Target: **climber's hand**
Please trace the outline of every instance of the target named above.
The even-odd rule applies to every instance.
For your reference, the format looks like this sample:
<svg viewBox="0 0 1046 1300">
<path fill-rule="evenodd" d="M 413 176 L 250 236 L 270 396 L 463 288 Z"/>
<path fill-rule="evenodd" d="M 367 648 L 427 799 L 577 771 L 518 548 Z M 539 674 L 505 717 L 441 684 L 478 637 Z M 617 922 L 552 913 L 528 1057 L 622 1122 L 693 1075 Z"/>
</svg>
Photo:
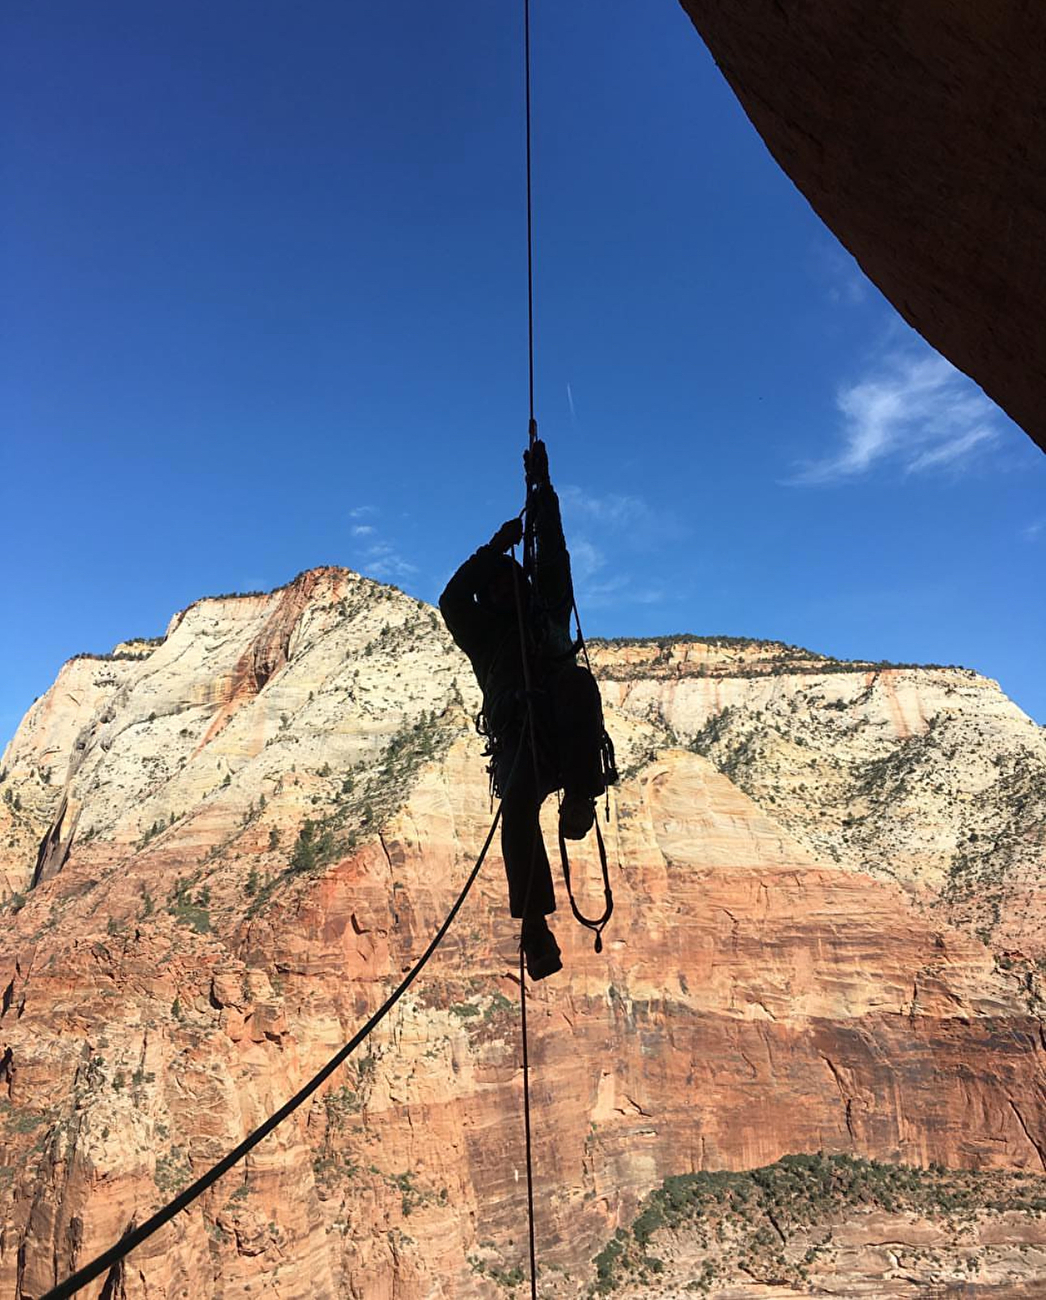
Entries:
<svg viewBox="0 0 1046 1300">
<path fill-rule="evenodd" d="M 520 518 L 516 517 L 504 523 L 492 537 L 490 545 L 499 552 L 505 552 L 521 541 L 523 534 L 523 525 Z"/>
<path fill-rule="evenodd" d="M 537 439 L 533 444 L 532 448 L 524 453 L 524 465 L 528 479 L 535 484 L 543 484 L 549 481 L 549 470 L 547 450 L 543 440 Z"/>
</svg>

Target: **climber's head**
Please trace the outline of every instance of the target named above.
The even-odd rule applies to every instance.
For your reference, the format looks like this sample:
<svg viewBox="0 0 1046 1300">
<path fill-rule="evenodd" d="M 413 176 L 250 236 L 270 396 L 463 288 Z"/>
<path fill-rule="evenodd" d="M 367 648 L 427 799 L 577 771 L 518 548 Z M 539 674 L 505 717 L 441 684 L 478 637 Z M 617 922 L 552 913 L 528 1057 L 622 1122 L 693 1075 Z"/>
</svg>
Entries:
<svg viewBox="0 0 1046 1300">
<path fill-rule="evenodd" d="M 518 582 L 524 602 L 527 580 L 522 566 L 511 556 L 505 555 L 500 557 L 497 566 L 485 587 L 479 594 L 480 605 L 496 613 L 507 613 L 515 610 L 515 589 Z"/>
</svg>

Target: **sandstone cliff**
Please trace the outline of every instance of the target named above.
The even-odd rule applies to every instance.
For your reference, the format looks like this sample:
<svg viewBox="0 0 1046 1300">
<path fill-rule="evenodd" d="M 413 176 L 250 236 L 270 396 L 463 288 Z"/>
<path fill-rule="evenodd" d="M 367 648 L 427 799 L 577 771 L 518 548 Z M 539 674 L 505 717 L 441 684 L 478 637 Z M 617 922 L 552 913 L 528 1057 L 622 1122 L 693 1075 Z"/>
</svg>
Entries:
<svg viewBox="0 0 1046 1300">
<path fill-rule="evenodd" d="M 991 683 L 962 670 L 843 664 L 778 644 L 684 639 L 593 646 L 625 779 L 612 799 L 607 834 L 619 903 L 602 957 L 560 912 L 567 973 L 533 991 L 534 1091 L 543 1294 L 579 1295 L 590 1283 L 593 1257 L 665 1175 L 766 1165 L 793 1151 L 837 1152 L 908 1164 L 1041 1172 L 1046 1166 L 1046 1063 L 1038 972 L 1045 738 Z M 484 837 L 490 814 L 468 670 L 430 607 L 345 570 L 319 569 L 268 595 L 203 600 L 175 616 L 161 644 L 126 643 L 115 657 L 73 659 L 31 710 L 2 758 L 0 861 L 9 892 L 0 955 L 3 1150 L 0 1291 L 35 1298 L 199 1173 L 310 1076 L 382 1000 L 441 920 Z M 464 912 L 415 990 L 326 1091 L 107 1282 L 109 1296 L 480 1297 L 511 1291 L 526 1256 L 515 953 L 499 860 L 493 856 Z M 582 890 L 596 889 L 595 861 L 580 853 Z"/>
</svg>

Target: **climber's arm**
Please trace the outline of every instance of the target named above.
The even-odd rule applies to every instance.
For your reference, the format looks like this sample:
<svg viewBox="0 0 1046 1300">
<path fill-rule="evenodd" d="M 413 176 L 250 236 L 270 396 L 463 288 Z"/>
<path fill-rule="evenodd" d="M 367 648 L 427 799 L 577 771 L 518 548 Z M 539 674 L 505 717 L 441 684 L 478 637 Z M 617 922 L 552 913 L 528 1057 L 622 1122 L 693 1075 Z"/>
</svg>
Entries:
<svg viewBox="0 0 1046 1300">
<path fill-rule="evenodd" d="M 523 527 L 517 518 L 503 524 L 488 543 L 482 546 L 460 566 L 448 583 L 440 598 L 439 607 L 445 623 L 457 645 L 470 656 L 481 646 L 487 630 L 489 617 L 476 602 L 477 595 L 484 590 L 495 574 L 500 560 L 505 551 L 520 540 Z"/>
<path fill-rule="evenodd" d="M 539 439 L 525 458 L 531 486 L 530 504 L 535 531 L 535 587 L 538 599 L 553 625 L 569 633 L 569 623 L 574 601 L 570 561 L 563 531 L 558 497 L 550 481 L 545 444 Z"/>
</svg>

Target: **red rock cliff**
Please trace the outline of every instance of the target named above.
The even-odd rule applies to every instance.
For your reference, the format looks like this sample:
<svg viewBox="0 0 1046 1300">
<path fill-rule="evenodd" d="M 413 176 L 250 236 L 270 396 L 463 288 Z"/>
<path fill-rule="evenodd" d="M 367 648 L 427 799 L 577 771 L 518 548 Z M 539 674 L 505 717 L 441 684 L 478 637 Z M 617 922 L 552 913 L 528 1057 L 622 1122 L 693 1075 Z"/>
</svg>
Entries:
<svg viewBox="0 0 1046 1300">
<path fill-rule="evenodd" d="M 342 570 L 326 569 L 267 596 L 201 601 L 176 619 L 165 642 L 130 659 L 72 661 L 28 716 L 3 756 L 3 867 L 11 889 L 0 946 L 0 1088 L 3 1136 L 0 1290 L 36 1298 L 200 1173 L 307 1079 L 376 1007 L 435 930 L 481 844 L 490 815 L 467 667 L 428 606 Z M 1046 1063 L 1036 968 L 986 947 L 949 892 L 955 855 L 973 825 L 1010 826 L 1008 762 L 1031 776 L 1046 769 L 1043 734 L 990 683 L 962 670 L 849 666 L 774 644 L 681 641 L 593 647 L 625 776 L 606 827 L 619 904 L 601 957 L 560 911 L 567 972 L 533 990 L 533 1050 L 539 1233 L 547 1295 L 581 1295 L 598 1247 L 667 1173 L 761 1165 L 792 1151 L 844 1151 L 907 1163 L 1037 1171 L 1046 1168 Z M 501 864 L 494 856 L 454 929 L 415 989 L 316 1103 L 304 1108 L 209 1194 L 136 1254 L 105 1294 L 130 1296 L 455 1297 L 503 1295 L 525 1258 L 515 935 L 505 913 Z M 1011 843 L 1004 871 L 1038 902 L 1041 838 Z M 37 849 L 61 811 L 63 854 L 40 874 Z M 582 890 L 596 888 L 594 860 L 578 854 Z M 977 763 L 956 741 L 977 731 Z M 861 828 L 845 824 L 860 798 Z"/>
</svg>

